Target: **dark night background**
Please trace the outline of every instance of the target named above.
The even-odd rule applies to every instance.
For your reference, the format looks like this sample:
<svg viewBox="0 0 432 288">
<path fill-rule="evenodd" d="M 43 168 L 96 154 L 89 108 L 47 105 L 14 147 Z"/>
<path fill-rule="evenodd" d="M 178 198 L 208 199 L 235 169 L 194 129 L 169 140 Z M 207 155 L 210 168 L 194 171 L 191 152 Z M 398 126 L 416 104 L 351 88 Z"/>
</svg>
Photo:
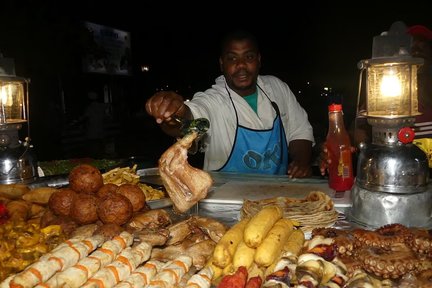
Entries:
<svg viewBox="0 0 432 288">
<path fill-rule="evenodd" d="M 32 142 L 39 160 L 50 160 L 74 157 L 93 157 L 86 154 L 80 127 L 71 127 L 71 123 L 81 115 L 87 102 L 86 92 L 93 89 L 102 94 L 105 86 L 113 96 L 112 113 L 106 124 L 106 142 L 111 144 L 105 156 L 117 158 L 136 156 L 153 163 L 173 140 L 164 135 L 144 110 L 144 101 L 159 89 L 175 89 L 186 97 L 191 97 L 195 91 L 208 88 L 219 74 L 218 59 L 218 40 L 224 32 L 235 27 L 245 27 L 255 33 L 260 43 L 263 64 L 262 73 L 276 75 L 288 83 L 308 113 L 319 140 L 326 132 L 327 111 L 326 100 L 319 94 L 325 85 L 342 94 L 347 125 L 354 115 L 357 96 L 359 72 L 357 62 L 371 57 L 372 38 L 387 30 L 394 21 L 401 20 L 408 25 L 421 24 L 432 27 L 429 1 L 412 1 L 398 4 L 394 1 L 358 1 L 349 3 L 336 1 L 304 1 L 295 5 L 291 2 L 274 4 L 270 1 L 254 4 L 250 2 L 226 3 L 215 1 L 192 5 L 184 1 L 148 3 L 151 1 L 2 1 L 2 15 L 0 19 L 0 51 L 4 57 L 14 58 L 17 76 L 30 78 L 30 125 Z M 81 68 L 81 62 L 88 48 L 88 44 L 80 24 L 82 20 L 130 32 L 133 76 L 84 73 Z M 66 104 L 64 112 L 60 108 L 60 100 L 63 93 Z M 141 72 L 142 65 L 150 66 L 150 72 Z"/>
</svg>

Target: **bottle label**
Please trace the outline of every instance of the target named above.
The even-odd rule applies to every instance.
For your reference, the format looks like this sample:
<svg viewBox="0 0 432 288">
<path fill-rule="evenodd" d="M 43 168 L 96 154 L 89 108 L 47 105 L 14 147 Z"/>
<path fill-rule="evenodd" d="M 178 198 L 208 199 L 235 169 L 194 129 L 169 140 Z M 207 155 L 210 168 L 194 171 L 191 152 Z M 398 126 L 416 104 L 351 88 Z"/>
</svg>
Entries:
<svg viewBox="0 0 432 288">
<path fill-rule="evenodd" d="M 340 155 L 337 169 L 338 173 L 337 173 L 339 177 L 343 178 L 347 178 L 351 177 L 351 160 L 350 162 L 351 153 L 352 152 L 347 149 L 341 149 L 340 151 Z"/>
</svg>

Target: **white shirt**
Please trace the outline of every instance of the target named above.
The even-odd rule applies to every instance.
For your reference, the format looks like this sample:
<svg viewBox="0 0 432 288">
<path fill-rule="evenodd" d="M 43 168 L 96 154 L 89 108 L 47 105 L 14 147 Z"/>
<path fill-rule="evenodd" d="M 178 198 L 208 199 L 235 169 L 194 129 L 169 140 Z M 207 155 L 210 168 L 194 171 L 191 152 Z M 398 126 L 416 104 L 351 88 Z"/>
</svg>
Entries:
<svg viewBox="0 0 432 288">
<path fill-rule="evenodd" d="M 262 130 L 272 128 L 273 123 L 276 113 L 266 95 L 257 87 L 258 97 L 257 113 L 255 113 L 246 100 L 228 87 L 225 80 L 224 76 L 219 76 L 212 87 L 203 92 L 197 92 L 190 101 L 184 103 L 190 108 L 194 118 L 206 118 L 210 121 L 210 125 L 205 142 L 206 148 L 205 152 L 204 167 L 205 170 L 216 170 L 222 167 L 229 157 L 235 139 L 236 125 L 236 117 L 234 108 L 228 94 L 227 89 L 228 89 L 237 111 L 239 124 L 248 128 Z M 314 144 L 313 130 L 308 120 L 307 114 L 297 101 L 295 96 L 292 92 L 287 84 L 276 77 L 267 75 L 258 77 L 257 84 L 262 88 L 269 98 L 277 104 L 281 113 L 281 117 L 288 143 L 293 140 L 300 139 L 309 140 Z"/>
</svg>

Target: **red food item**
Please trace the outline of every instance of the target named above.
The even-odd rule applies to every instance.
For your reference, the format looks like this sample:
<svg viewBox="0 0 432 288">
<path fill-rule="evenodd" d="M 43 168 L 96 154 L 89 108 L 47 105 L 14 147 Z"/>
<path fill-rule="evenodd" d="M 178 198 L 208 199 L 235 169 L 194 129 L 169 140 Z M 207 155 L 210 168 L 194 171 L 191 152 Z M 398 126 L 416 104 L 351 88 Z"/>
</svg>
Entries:
<svg viewBox="0 0 432 288">
<path fill-rule="evenodd" d="M 218 286 L 218 288 L 244 288 L 246 284 L 248 276 L 248 272 L 245 266 L 240 266 L 234 274 L 224 276 Z"/>
<path fill-rule="evenodd" d="M 7 209 L 5 204 L 4 203 L 0 203 L 0 224 L 2 224 L 6 222 L 9 218 L 10 217 L 9 214 L 8 209 Z"/>
</svg>

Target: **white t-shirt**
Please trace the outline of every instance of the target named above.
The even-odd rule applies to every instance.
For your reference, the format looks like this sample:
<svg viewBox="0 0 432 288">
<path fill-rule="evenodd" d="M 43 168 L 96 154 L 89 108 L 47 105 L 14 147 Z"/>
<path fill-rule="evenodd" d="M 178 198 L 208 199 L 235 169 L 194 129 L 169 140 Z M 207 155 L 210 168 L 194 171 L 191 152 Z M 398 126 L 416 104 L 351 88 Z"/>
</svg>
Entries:
<svg viewBox="0 0 432 288">
<path fill-rule="evenodd" d="M 263 130 L 272 128 L 273 123 L 276 113 L 268 99 L 261 89 L 257 88 L 258 96 L 257 114 L 255 113 L 246 100 L 228 87 L 225 80 L 224 76 L 219 76 L 212 87 L 203 92 L 197 92 L 190 101 L 184 102 L 190 109 L 195 119 L 200 118 L 207 118 L 210 122 L 210 126 L 205 139 L 206 151 L 205 149 L 204 170 L 216 170 L 222 167 L 226 162 L 230 154 L 235 139 L 236 125 L 237 125 L 235 111 L 227 91 L 229 91 L 237 111 L 239 124 L 247 128 Z M 287 84 L 276 77 L 275 76 L 259 76 L 257 83 L 272 101 L 276 102 L 279 108 L 288 143 L 293 140 L 298 139 L 311 140 L 314 144 L 313 130 L 308 120 L 307 114 L 297 101 L 294 95 Z"/>
</svg>

